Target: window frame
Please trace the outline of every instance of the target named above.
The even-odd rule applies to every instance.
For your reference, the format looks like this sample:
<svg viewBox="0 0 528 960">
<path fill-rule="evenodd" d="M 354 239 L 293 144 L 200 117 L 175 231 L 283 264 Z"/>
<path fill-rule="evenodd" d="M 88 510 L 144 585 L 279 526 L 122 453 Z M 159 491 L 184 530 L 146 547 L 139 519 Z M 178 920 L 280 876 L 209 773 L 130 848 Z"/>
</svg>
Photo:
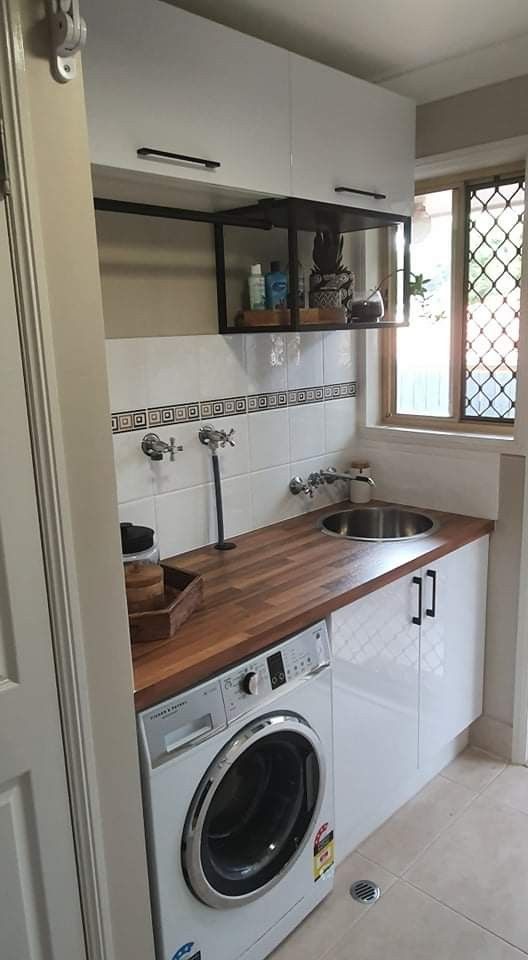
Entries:
<svg viewBox="0 0 528 960">
<path fill-rule="evenodd" d="M 450 416 L 438 417 L 425 415 L 402 414 L 396 413 L 396 399 L 397 379 L 396 330 L 386 329 L 381 332 L 380 367 L 380 400 L 381 408 L 380 426 L 443 432 L 484 434 L 502 437 L 512 437 L 515 429 L 515 421 L 503 422 L 490 418 L 479 420 L 462 417 L 462 393 L 464 378 L 465 326 L 466 233 L 465 229 L 466 209 L 466 189 L 468 185 L 475 184 L 497 177 L 525 176 L 525 170 L 520 161 L 478 169 L 474 169 L 460 173 L 419 180 L 415 182 L 415 196 L 447 189 L 453 190 L 451 298 L 452 325 L 450 359 L 451 378 L 450 387 L 450 408 L 453 412 Z"/>
</svg>

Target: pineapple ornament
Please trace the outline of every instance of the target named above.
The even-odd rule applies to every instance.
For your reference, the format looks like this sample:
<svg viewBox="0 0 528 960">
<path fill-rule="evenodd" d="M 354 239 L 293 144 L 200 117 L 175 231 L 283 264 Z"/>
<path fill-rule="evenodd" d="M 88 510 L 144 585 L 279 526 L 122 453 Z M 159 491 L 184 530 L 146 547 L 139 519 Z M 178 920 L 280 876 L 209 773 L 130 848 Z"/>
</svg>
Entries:
<svg viewBox="0 0 528 960">
<path fill-rule="evenodd" d="M 354 275 L 343 263 L 343 236 L 338 231 L 328 230 L 320 230 L 315 233 L 313 248 L 313 265 L 310 277 L 310 283 L 309 306 L 315 308 L 343 308 L 347 310 L 353 299 Z"/>
</svg>

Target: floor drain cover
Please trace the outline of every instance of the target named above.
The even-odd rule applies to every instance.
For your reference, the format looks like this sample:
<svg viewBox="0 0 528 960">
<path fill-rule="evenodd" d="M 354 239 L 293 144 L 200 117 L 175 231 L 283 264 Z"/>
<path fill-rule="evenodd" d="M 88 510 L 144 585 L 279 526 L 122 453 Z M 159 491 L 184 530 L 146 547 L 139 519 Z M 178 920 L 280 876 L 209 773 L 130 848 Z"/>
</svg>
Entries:
<svg viewBox="0 0 528 960">
<path fill-rule="evenodd" d="M 354 900 L 364 903 L 372 903 L 378 900 L 381 892 L 379 887 L 371 881 L 365 880 L 360 880 L 353 884 L 350 889 L 350 894 Z"/>
</svg>

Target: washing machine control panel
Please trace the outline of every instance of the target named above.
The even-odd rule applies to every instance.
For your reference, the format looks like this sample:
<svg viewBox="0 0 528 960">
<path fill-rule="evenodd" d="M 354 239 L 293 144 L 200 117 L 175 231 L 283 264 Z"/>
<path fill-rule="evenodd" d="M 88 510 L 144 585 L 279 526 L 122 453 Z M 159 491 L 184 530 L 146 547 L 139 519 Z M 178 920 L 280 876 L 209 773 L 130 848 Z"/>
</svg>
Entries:
<svg viewBox="0 0 528 960">
<path fill-rule="evenodd" d="M 221 686 L 228 722 L 233 720 L 268 700 L 273 700 L 274 694 L 280 692 L 289 684 L 296 683 L 330 663 L 329 642 L 325 623 L 321 622 L 277 646 L 264 654 L 260 654 L 250 661 L 240 665 L 221 678 Z"/>
</svg>

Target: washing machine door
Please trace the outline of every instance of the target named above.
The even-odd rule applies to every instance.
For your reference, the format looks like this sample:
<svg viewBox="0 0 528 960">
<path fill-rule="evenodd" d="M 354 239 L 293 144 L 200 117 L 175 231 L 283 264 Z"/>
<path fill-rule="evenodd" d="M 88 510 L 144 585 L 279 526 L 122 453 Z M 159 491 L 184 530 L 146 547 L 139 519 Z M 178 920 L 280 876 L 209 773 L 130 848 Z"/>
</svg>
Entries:
<svg viewBox="0 0 528 960">
<path fill-rule="evenodd" d="M 325 761 L 319 737 L 302 717 L 288 713 L 271 713 L 257 719 L 239 732 L 223 749 L 205 774 L 194 797 L 187 816 L 182 843 L 182 860 L 185 877 L 190 888 L 201 901 L 215 908 L 234 907 L 255 899 L 276 884 L 295 861 L 306 843 L 320 808 L 325 782 Z"/>
</svg>

